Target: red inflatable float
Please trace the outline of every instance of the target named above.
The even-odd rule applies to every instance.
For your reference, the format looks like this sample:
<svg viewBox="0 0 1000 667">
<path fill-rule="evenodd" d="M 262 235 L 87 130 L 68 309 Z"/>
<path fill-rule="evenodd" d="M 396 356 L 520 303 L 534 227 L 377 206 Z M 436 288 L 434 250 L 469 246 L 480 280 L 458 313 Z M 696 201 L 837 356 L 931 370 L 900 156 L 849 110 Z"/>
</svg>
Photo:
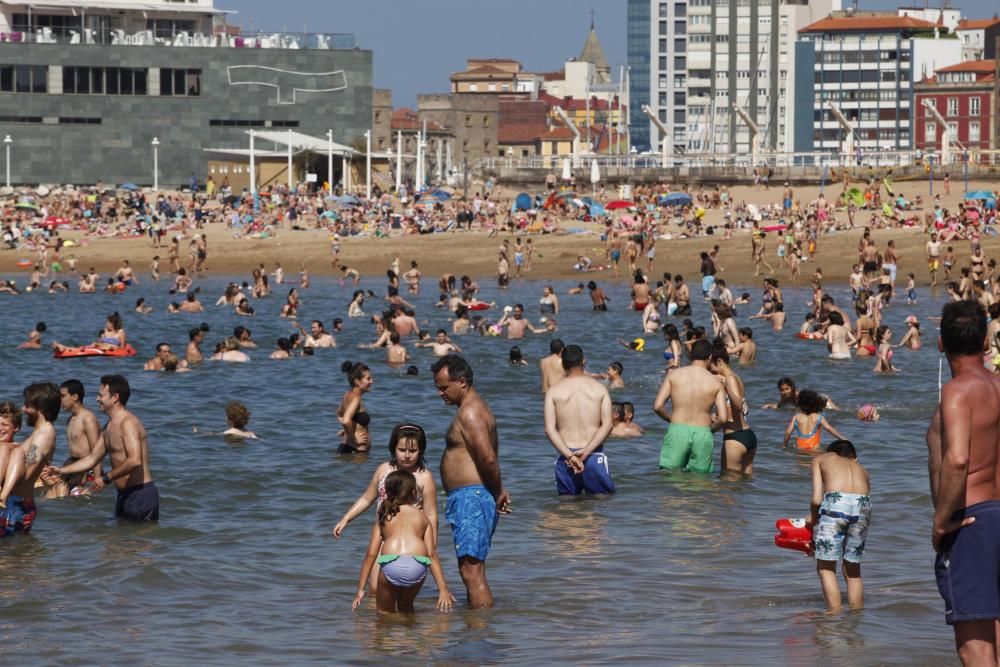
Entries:
<svg viewBox="0 0 1000 667">
<path fill-rule="evenodd" d="M 92 346 L 85 346 L 69 348 L 54 351 L 54 358 L 71 358 L 94 357 L 132 357 L 136 355 L 136 351 L 130 344 L 123 347 L 114 349 L 108 349 Z"/>
<path fill-rule="evenodd" d="M 801 339 L 812 340 L 822 340 L 826 337 L 822 334 L 817 332 L 811 333 L 796 333 L 796 337 Z"/>
<path fill-rule="evenodd" d="M 468 306 L 467 305 L 467 310 L 472 311 L 481 311 L 490 309 L 490 304 L 481 302 Z"/>
<path fill-rule="evenodd" d="M 808 554 L 811 550 L 811 543 L 813 535 L 812 527 L 806 525 L 806 520 L 801 518 L 797 519 L 782 518 L 776 521 L 775 526 L 779 533 L 774 536 L 775 545 L 782 548 L 799 551 Z"/>
</svg>

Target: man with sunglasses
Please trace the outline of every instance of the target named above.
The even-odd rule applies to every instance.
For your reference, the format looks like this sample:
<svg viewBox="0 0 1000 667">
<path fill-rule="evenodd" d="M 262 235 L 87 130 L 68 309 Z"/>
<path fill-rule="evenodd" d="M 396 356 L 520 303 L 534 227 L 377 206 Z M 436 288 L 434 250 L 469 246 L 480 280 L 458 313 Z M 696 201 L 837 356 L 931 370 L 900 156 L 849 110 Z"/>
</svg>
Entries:
<svg viewBox="0 0 1000 667">
<path fill-rule="evenodd" d="M 452 527 L 460 574 L 466 587 L 470 607 L 476 608 L 493 606 L 493 597 L 486 578 L 485 563 L 500 513 L 510 513 L 510 494 L 503 489 L 498 458 L 498 441 L 495 418 L 488 406 L 473 387 L 473 371 L 464 359 L 456 355 L 448 355 L 438 360 L 431 368 L 437 391 L 446 404 L 457 406 L 458 413 L 446 432 L 446 445 L 441 464 L 441 479 L 447 494 L 445 515 Z"/>
</svg>

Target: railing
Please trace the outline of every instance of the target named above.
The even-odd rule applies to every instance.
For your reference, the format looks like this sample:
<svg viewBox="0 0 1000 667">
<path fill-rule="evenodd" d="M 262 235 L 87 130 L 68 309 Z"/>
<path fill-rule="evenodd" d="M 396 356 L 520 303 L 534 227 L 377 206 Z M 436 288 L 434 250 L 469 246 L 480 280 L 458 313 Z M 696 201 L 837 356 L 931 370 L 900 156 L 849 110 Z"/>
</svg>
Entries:
<svg viewBox="0 0 1000 667">
<path fill-rule="evenodd" d="M 596 160 L 600 170 L 618 169 L 631 170 L 656 169 L 741 169 L 750 174 L 755 166 L 767 166 L 773 168 L 885 168 L 933 165 L 935 169 L 943 169 L 940 155 L 915 151 L 864 152 L 860 157 L 827 152 L 789 153 L 762 153 L 755 162 L 749 154 L 724 154 L 673 156 L 664 160 L 661 155 L 576 155 L 513 157 L 483 157 L 471 167 L 478 172 L 496 172 L 502 170 L 545 170 L 560 173 L 566 160 L 575 171 L 590 169 L 592 162 Z M 969 168 L 1000 165 L 1000 151 L 978 150 L 969 152 Z M 950 168 L 954 173 L 965 167 L 964 151 L 952 150 Z"/>
<path fill-rule="evenodd" d="M 69 30 L 56 32 L 49 28 L 43 28 L 33 32 L 20 31 L 0 32 L 0 42 L 74 45 L 78 44 L 95 45 L 162 46 L 216 48 L 256 48 L 279 49 L 347 50 L 356 48 L 356 39 L 353 34 L 331 33 L 260 33 L 233 35 L 178 32 L 166 34 L 151 30 L 129 33 L 119 29 L 109 30 L 86 29 L 80 30 Z"/>
</svg>

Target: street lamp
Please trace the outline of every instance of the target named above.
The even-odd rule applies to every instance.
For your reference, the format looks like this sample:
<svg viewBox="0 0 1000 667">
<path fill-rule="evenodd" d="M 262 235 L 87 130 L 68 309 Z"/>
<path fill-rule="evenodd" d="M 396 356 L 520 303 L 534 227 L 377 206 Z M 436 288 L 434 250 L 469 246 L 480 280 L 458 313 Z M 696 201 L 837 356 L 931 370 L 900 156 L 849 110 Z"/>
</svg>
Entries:
<svg viewBox="0 0 1000 667">
<path fill-rule="evenodd" d="M 327 131 L 328 147 L 327 161 L 328 173 L 327 179 L 330 189 L 329 194 L 332 194 L 333 182 L 333 132 L 332 129 Z"/>
<path fill-rule="evenodd" d="M 6 179 L 5 183 L 7 187 L 11 187 L 11 159 L 10 155 L 11 151 L 11 144 L 14 142 L 9 134 L 4 137 L 6 157 L 5 165 L 6 167 Z"/>
<path fill-rule="evenodd" d="M 153 149 L 153 186 L 154 192 L 158 191 L 158 148 L 160 143 L 157 137 L 154 137 L 151 142 Z"/>
<path fill-rule="evenodd" d="M 254 130 L 249 130 L 249 169 L 250 193 L 255 197 L 257 192 L 256 185 L 255 145 L 255 134 Z"/>
<path fill-rule="evenodd" d="M 372 185 L 371 181 L 372 177 L 371 158 L 371 130 L 366 130 L 364 134 L 366 139 L 366 200 L 370 201 L 372 194 Z"/>
<path fill-rule="evenodd" d="M 293 188 L 293 162 L 292 131 L 290 128 L 287 132 L 287 139 L 288 143 L 287 148 L 287 181 L 289 194 L 291 193 Z"/>
</svg>

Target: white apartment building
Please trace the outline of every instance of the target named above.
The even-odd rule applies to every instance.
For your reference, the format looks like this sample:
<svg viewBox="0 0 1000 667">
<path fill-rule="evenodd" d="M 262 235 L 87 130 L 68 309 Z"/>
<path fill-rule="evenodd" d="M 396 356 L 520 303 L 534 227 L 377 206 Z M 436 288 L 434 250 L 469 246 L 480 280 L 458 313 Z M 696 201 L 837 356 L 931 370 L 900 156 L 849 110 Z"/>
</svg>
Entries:
<svg viewBox="0 0 1000 667">
<path fill-rule="evenodd" d="M 794 47 L 798 30 L 840 8 L 841 0 L 650 0 L 649 21 L 649 105 L 672 137 L 673 154 L 749 154 L 751 143 L 750 130 L 732 109 L 738 104 L 759 128 L 762 151 L 789 151 L 793 140 L 794 98 L 791 87 L 795 74 Z M 654 123 L 650 129 L 650 144 L 658 146 L 661 134 Z M 641 101 L 633 96 L 634 105 Z"/>
</svg>

